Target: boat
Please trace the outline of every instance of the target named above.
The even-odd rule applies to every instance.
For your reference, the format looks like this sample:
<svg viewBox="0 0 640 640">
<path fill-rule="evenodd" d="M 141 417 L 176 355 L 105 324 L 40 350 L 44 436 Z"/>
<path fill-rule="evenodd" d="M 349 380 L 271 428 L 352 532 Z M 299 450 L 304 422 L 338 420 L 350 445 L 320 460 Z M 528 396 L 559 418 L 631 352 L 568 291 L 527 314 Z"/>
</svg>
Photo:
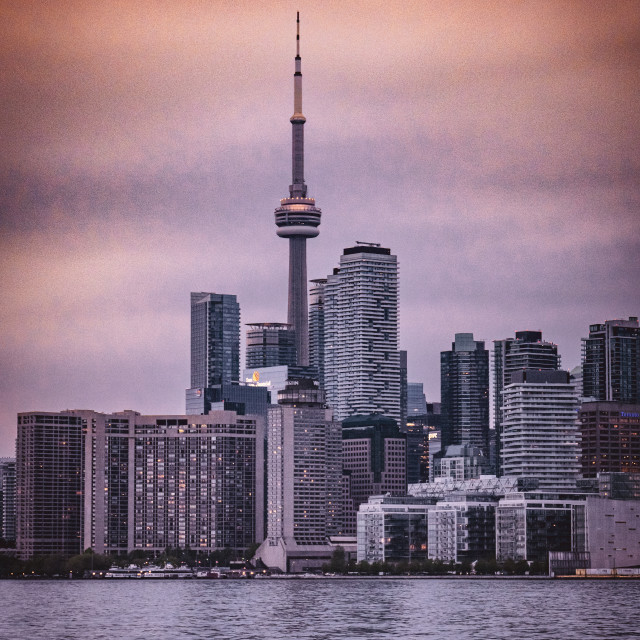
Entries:
<svg viewBox="0 0 640 640">
<path fill-rule="evenodd" d="M 125 568 L 114 565 L 109 568 L 104 577 L 112 579 L 139 579 L 143 577 L 143 572 L 136 564 L 131 564 Z"/>
</svg>

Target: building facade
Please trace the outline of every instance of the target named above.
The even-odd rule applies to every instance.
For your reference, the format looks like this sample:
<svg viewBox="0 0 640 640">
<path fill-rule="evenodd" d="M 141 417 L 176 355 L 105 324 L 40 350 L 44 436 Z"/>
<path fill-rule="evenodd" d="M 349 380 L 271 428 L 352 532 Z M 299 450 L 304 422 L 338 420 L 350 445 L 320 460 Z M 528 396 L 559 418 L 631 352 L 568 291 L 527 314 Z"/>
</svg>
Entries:
<svg viewBox="0 0 640 640">
<path fill-rule="evenodd" d="M 267 440 L 267 537 L 255 555 L 268 566 L 286 572 L 297 572 L 320 567 L 330 559 L 333 550 L 329 543 L 329 536 L 340 533 L 342 496 L 341 473 L 341 424 L 333 420 L 332 413 L 326 406 L 323 392 L 315 380 L 290 381 L 286 388 L 278 393 L 278 405 L 269 409 Z"/>
<path fill-rule="evenodd" d="M 97 553 L 118 554 L 137 549 L 160 552 L 167 547 L 186 548 L 208 552 L 225 548 L 243 550 L 264 537 L 263 514 L 264 419 L 254 416 L 241 416 L 231 411 L 215 411 L 205 416 L 170 415 L 146 416 L 129 411 L 110 415 L 82 411 L 87 433 L 85 444 L 85 513 L 92 515 L 84 521 L 85 546 L 91 546 Z"/>
<path fill-rule="evenodd" d="M 309 314 L 309 364 L 317 369 L 319 385 L 324 388 L 325 335 L 324 302 L 326 279 L 316 279 L 311 280 L 312 286 L 309 293 L 310 297 Z"/>
<path fill-rule="evenodd" d="M 229 547 L 240 551 L 264 538 L 263 515 L 264 421 L 254 416 L 240 416 L 230 411 L 214 412 L 206 416 L 142 416 L 134 411 L 106 414 L 86 410 L 56 413 L 28 413 L 18 415 L 17 477 L 18 519 L 17 544 L 21 557 L 56 554 L 74 555 L 89 547 L 102 554 L 124 554 L 134 550 L 161 552 L 167 547 L 193 548 L 208 552 Z"/>
<path fill-rule="evenodd" d="M 501 475 L 502 395 L 503 388 L 510 383 L 512 374 L 517 371 L 527 369 L 558 370 L 560 362 L 557 345 L 542 340 L 542 331 L 517 331 L 514 338 L 494 340 L 493 377 L 493 408 L 496 448 L 495 458 L 497 466 L 496 471 L 497 475 Z"/>
<path fill-rule="evenodd" d="M 413 382 L 408 382 L 407 387 L 407 413 L 408 419 L 414 418 L 415 416 L 426 415 L 427 411 L 427 405 L 423 387 L 423 383 Z"/>
<path fill-rule="evenodd" d="M 452 445 L 471 445 L 482 450 L 483 454 L 488 457 L 489 453 L 489 352 L 485 348 L 485 341 L 475 341 L 471 333 L 455 333 L 455 340 L 450 351 L 441 352 L 441 427 L 443 448 Z"/>
<path fill-rule="evenodd" d="M 640 404 L 640 329 L 637 316 L 626 319 L 609 320 L 602 324 L 594 324 L 589 327 L 589 337 L 583 339 L 582 371 L 583 379 L 583 396 L 599 401 L 615 401 L 636 404 Z"/>
<path fill-rule="evenodd" d="M 496 540 L 495 513 L 497 499 L 491 495 L 453 495 L 443 500 L 438 501 L 435 507 L 428 512 L 428 558 L 445 562 L 473 561 L 494 556 Z"/>
<path fill-rule="evenodd" d="M 581 405 L 579 415 L 581 434 L 581 472 L 585 478 L 595 478 L 600 472 L 640 473 L 640 404 L 605 402 L 586 402 Z"/>
<path fill-rule="evenodd" d="M 547 561 L 549 552 L 564 552 L 583 553 L 587 551 L 585 524 L 586 497 L 582 495 L 543 493 L 533 493 L 512 494 L 501 499 L 496 510 L 496 557 L 499 562 L 509 559 L 543 562 Z"/>
<path fill-rule="evenodd" d="M 74 555 L 83 551 L 83 525 L 84 521 L 83 476 L 85 459 L 82 416 L 71 413 L 55 413 L 35 412 L 18 414 L 16 453 L 16 543 L 19 556 L 24 559 L 42 555 Z"/>
<path fill-rule="evenodd" d="M 338 269 L 328 277 L 325 289 L 325 388 L 329 405 L 334 409 L 336 418 L 342 420 L 352 415 L 366 415 L 378 413 L 401 422 L 400 391 L 400 355 L 398 349 L 398 265 L 396 256 L 380 245 L 360 243 L 343 251 Z"/>
<path fill-rule="evenodd" d="M 577 394 L 567 371 L 549 371 L 525 370 L 512 373 L 511 383 L 503 389 L 503 429 L 502 468 L 505 476 L 538 477 L 541 490 L 575 489 L 580 473 L 580 436 L 577 417 L 578 405 Z"/>
<path fill-rule="evenodd" d="M 191 388 L 204 388 L 239 380 L 240 346 L 240 308 L 235 295 L 231 295 L 200 292 L 191 292 Z"/>
<path fill-rule="evenodd" d="M 414 560 L 426 559 L 428 555 L 428 515 L 430 510 L 434 508 L 435 500 L 406 496 L 398 497 L 382 496 L 371 496 L 368 501 L 360 505 L 357 515 L 357 562 L 410 562 Z"/>
<path fill-rule="evenodd" d="M 0 537 L 6 541 L 16 541 L 16 464 L 15 459 L 9 458 L 0 458 Z"/>
<path fill-rule="evenodd" d="M 249 327 L 246 336 L 246 368 L 251 369 L 296 364 L 296 345 L 295 332 L 288 324 L 278 323 L 253 323 L 246 325 Z"/>
<path fill-rule="evenodd" d="M 356 416 L 345 419 L 342 423 L 342 471 L 348 478 L 350 508 L 344 508 L 343 517 L 344 526 L 343 531 L 346 535 L 356 535 L 356 520 L 359 507 L 368 500 L 370 496 L 383 494 L 393 496 L 405 496 L 407 487 L 406 450 L 407 435 L 401 432 L 393 419 L 378 415 Z"/>
</svg>

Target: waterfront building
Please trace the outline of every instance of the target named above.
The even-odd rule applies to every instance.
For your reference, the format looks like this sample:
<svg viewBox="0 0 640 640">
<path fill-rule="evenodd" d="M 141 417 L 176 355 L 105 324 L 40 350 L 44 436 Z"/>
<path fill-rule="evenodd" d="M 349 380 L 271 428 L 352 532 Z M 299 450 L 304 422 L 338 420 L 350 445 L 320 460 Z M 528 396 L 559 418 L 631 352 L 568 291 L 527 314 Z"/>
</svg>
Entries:
<svg viewBox="0 0 640 640">
<path fill-rule="evenodd" d="M 526 370 L 513 373 L 511 383 L 503 389 L 503 433 L 502 466 L 503 474 L 538 478 L 541 490 L 555 490 L 575 488 L 580 474 L 580 436 L 577 417 L 578 403 L 575 387 L 570 383 L 569 373 L 565 371 L 549 371 Z"/>
<path fill-rule="evenodd" d="M 321 210 L 315 206 L 315 200 L 307 196 L 307 188 L 304 177 L 304 126 L 306 119 L 302 113 L 302 81 L 300 47 L 299 16 L 298 12 L 297 21 L 296 50 L 294 80 L 294 112 L 290 119 L 292 126 L 292 183 L 289 187 L 289 197 L 281 200 L 280 205 L 275 211 L 275 220 L 278 236 L 289 239 L 288 323 L 295 332 L 296 342 L 297 364 L 304 366 L 309 364 L 309 355 L 306 244 L 307 239 L 318 236 L 321 216 Z"/>
<path fill-rule="evenodd" d="M 138 549 L 161 552 L 167 547 L 186 548 L 207 552 L 227 548 L 242 550 L 264 538 L 263 516 L 264 420 L 257 416 L 243 416 L 231 411 L 213 411 L 206 415 L 169 415 L 143 416 L 131 410 L 110 415 L 93 412 L 80 412 L 87 431 L 85 446 L 85 512 L 92 515 L 84 520 L 85 548 L 90 546 L 98 553 L 118 554 Z"/>
<path fill-rule="evenodd" d="M 248 323 L 246 347 L 246 368 L 249 369 L 296 364 L 296 346 L 295 333 L 288 324 L 278 323 Z"/>
<path fill-rule="evenodd" d="M 316 279 L 311 280 L 312 286 L 309 293 L 310 297 L 309 316 L 309 364 L 316 368 L 319 382 L 321 387 L 324 387 L 325 331 L 324 308 L 324 302 L 325 288 L 327 281 L 326 279 Z"/>
<path fill-rule="evenodd" d="M 191 388 L 206 388 L 221 384 L 239 380 L 240 328 L 240 308 L 235 295 L 231 295 L 200 292 L 191 292 Z"/>
<path fill-rule="evenodd" d="M 89 547 L 102 554 L 124 554 L 137 549 L 160 552 L 167 547 L 190 548 L 208 552 L 225 548 L 242 550 L 264 538 L 263 517 L 264 421 L 257 416 L 240 416 L 230 411 L 213 412 L 206 416 L 143 416 L 133 411 L 105 414 L 86 409 L 55 413 L 27 413 L 18 415 L 17 477 L 18 499 L 18 549 L 21 557 L 56 554 L 74 555 Z"/>
<path fill-rule="evenodd" d="M 341 533 L 342 480 L 341 475 L 341 424 L 333 420 L 332 411 L 326 407 L 324 394 L 316 380 L 290 381 L 278 395 L 278 405 L 270 407 L 268 415 L 267 452 L 267 537 L 256 553 L 256 557 L 269 567 L 293 573 L 319 568 L 330 560 L 333 550 L 328 538 Z"/>
<path fill-rule="evenodd" d="M 387 495 L 371 496 L 367 502 L 361 504 L 357 514 L 357 562 L 396 562 L 426 559 L 428 546 L 428 514 L 435 504 L 435 499 L 416 498 L 408 496 L 394 497 Z"/>
<path fill-rule="evenodd" d="M 500 500 L 496 510 L 496 557 L 499 562 L 509 559 L 516 560 L 547 562 L 549 551 L 583 553 L 588 551 L 585 528 L 586 496 L 581 494 L 543 492 L 539 491 L 508 495 Z"/>
<path fill-rule="evenodd" d="M 84 517 L 83 486 L 84 453 L 83 442 L 83 421 L 81 416 L 69 412 L 59 413 L 33 412 L 18 414 L 16 453 L 16 543 L 19 556 L 23 559 L 38 555 L 75 555 L 83 551 L 82 529 Z"/>
<path fill-rule="evenodd" d="M 356 520 L 359 507 L 368 500 L 370 496 L 384 494 L 392 496 L 401 496 L 406 494 L 407 483 L 406 458 L 406 434 L 400 432 L 398 425 L 393 419 L 379 415 L 353 416 L 342 421 L 342 470 L 349 480 L 349 501 L 350 509 L 344 508 L 343 521 L 345 535 L 356 535 Z"/>
<path fill-rule="evenodd" d="M 637 317 L 631 317 L 627 320 L 621 319 L 609 320 L 602 324 L 590 325 L 588 338 L 583 338 L 582 368 L 583 382 L 583 396 L 599 401 L 613 401 L 636 404 L 640 404 L 640 329 Z"/>
<path fill-rule="evenodd" d="M 344 249 L 339 268 L 327 277 L 324 300 L 325 324 L 325 388 L 329 405 L 333 408 L 337 419 L 342 420 L 353 415 L 367 415 L 378 413 L 401 422 L 400 391 L 400 355 L 398 349 L 398 258 L 380 244 L 358 243 L 354 246 Z"/>
<path fill-rule="evenodd" d="M 407 387 L 407 415 L 409 420 L 416 416 L 427 415 L 427 408 L 426 397 L 423 388 L 423 383 L 415 382 L 408 382 Z"/>
<path fill-rule="evenodd" d="M 0 458 L 0 538 L 6 541 L 15 541 L 16 537 L 16 461 L 12 458 Z"/>
<path fill-rule="evenodd" d="M 585 523 L 587 546 L 591 567 L 616 569 L 636 567 L 640 564 L 640 500 L 636 499 L 605 499 L 601 496 L 591 496 L 586 498 Z"/>
<path fill-rule="evenodd" d="M 526 369 L 557 370 L 560 365 L 560 358 L 557 345 L 542 340 L 542 331 L 517 331 L 514 338 L 494 340 L 493 377 L 493 395 L 495 442 L 496 451 L 495 458 L 497 466 L 496 470 L 497 476 L 502 474 L 501 462 L 502 434 L 502 390 L 511 382 L 511 376 L 514 372 Z"/>
<path fill-rule="evenodd" d="M 485 341 L 474 341 L 472 333 L 457 333 L 450 351 L 441 352 L 441 395 L 442 405 L 441 424 L 443 449 L 450 445 L 470 445 L 479 448 L 487 458 L 489 454 L 489 352 L 485 348 Z"/>
<path fill-rule="evenodd" d="M 497 498 L 489 494 L 485 495 L 480 494 L 454 495 L 440 501 L 428 512 L 428 558 L 450 562 L 474 561 L 483 558 L 494 557 L 496 536 L 495 513 Z"/>
<path fill-rule="evenodd" d="M 584 477 L 595 477 L 602 472 L 616 472 L 640 474 L 640 404 L 636 404 L 608 401 L 586 402 L 582 404 L 579 413 L 581 436 L 581 472 Z"/>
</svg>

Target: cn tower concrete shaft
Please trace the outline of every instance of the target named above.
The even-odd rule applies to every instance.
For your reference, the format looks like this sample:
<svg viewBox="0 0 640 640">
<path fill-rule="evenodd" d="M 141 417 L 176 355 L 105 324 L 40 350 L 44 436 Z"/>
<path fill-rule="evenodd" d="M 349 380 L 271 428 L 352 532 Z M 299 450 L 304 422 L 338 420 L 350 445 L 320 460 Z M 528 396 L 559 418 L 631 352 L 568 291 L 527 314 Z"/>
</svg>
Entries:
<svg viewBox="0 0 640 640">
<path fill-rule="evenodd" d="M 309 365 L 308 312 L 307 285 L 306 246 L 306 236 L 289 237 L 289 274 L 288 297 L 288 323 L 295 329 L 296 337 L 297 363 L 301 365 Z"/>
</svg>

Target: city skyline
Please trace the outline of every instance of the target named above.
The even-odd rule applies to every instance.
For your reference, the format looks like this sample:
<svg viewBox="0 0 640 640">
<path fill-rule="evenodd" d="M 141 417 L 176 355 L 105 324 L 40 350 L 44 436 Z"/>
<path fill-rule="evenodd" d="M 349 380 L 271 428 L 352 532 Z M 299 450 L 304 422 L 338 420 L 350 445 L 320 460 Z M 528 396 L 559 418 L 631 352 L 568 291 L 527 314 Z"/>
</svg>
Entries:
<svg viewBox="0 0 640 640">
<path fill-rule="evenodd" d="M 323 232 L 308 248 L 308 278 L 326 277 L 344 248 L 358 240 L 383 243 L 400 262 L 400 348 L 408 351 L 410 380 L 424 382 L 427 401 L 439 401 L 439 355 L 459 332 L 470 332 L 488 344 L 522 330 L 539 330 L 559 347 L 564 369 L 579 365 L 581 342 L 591 324 L 638 315 L 640 271 L 638 265 L 639 152 L 637 46 L 640 9 L 636 3 L 490 4 L 406 3 L 266 3 L 235 8 L 225 3 L 185 10 L 182 2 L 142 8 L 115 3 L 100 7 L 72 1 L 61 8 L 32 7 L 0 1 L 4 21 L 0 50 L 5 88 L 0 131 L 5 147 L 1 168 L 1 318 L 0 456 L 13 455 L 17 412 L 79 408 L 110 412 L 131 408 L 150 414 L 181 414 L 189 375 L 189 293 L 197 290 L 237 295 L 243 322 L 286 322 L 287 250 L 273 232 L 273 206 L 289 184 L 292 32 L 297 9 L 302 15 L 305 60 L 306 174 L 323 212 Z"/>
</svg>

